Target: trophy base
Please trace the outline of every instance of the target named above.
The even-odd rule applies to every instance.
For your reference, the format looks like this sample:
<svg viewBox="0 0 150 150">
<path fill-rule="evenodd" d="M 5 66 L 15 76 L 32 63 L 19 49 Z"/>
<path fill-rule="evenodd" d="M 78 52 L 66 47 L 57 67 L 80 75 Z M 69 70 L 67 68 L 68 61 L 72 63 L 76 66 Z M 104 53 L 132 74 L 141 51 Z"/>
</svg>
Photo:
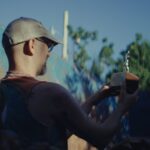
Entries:
<svg viewBox="0 0 150 150">
<path fill-rule="evenodd" d="M 139 76 L 138 78 L 135 74 L 128 72 L 117 72 L 119 73 L 114 73 L 112 76 L 110 84 L 110 87 L 112 95 L 116 95 L 120 93 L 120 90 L 122 85 L 125 79 L 126 83 L 126 89 L 127 93 L 131 94 L 135 92 L 138 88 L 139 84 Z"/>
<path fill-rule="evenodd" d="M 131 94 L 135 92 L 138 88 L 139 84 L 139 80 L 130 80 L 126 79 L 126 89 L 127 93 Z"/>
</svg>

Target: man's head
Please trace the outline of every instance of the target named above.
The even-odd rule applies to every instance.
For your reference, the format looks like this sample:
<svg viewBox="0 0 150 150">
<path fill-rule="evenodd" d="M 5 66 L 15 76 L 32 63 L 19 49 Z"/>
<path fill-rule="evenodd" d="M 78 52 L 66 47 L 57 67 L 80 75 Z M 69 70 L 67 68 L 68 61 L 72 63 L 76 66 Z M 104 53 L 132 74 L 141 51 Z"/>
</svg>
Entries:
<svg viewBox="0 0 150 150">
<path fill-rule="evenodd" d="M 36 20 L 31 18 L 27 18 L 21 17 L 9 23 L 5 30 L 3 34 L 2 41 L 2 43 L 8 57 L 9 63 L 10 65 L 10 61 L 14 59 L 18 59 L 13 57 L 15 52 L 16 53 L 18 53 L 18 56 L 21 50 L 20 49 L 22 48 L 24 56 L 33 56 L 35 62 L 35 57 L 38 62 L 39 68 L 37 75 L 45 74 L 44 73 L 44 69 L 46 65 L 46 61 L 48 56 L 46 53 L 46 52 L 49 53 L 47 48 L 51 48 L 59 43 L 61 43 L 53 37 L 49 32 L 42 24 L 42 23 Z M 45 60 L 39 60 L 42 59 L 44 59 L 44 56 L 42 57 L 42 54 L 43 56 L 45 52 L 45 56 Z M 36 51 L 39 55 L 35 54 L 35 49 L 37 49 Z M 47 49 L 47 51 L 42 50 L 42 48 Z M 46 47 L 41 47 L 42 44 L 45 44 L 42 46 L 48 46 Z M 17 52 L 16 49 L 19 49 Z M 36 46 L 34 45 L 38 45 L 38 47 Z M 38 53 L 38 49 L 40 49 L 39 51 Z M 16 57 L 17 55 L 15 53 L 15 55 Z M 13 62 L 17 63 L 16 61 Z M 20 56 L 21 58 L 21 53 Z M 28 57 L 23 57 L 26 58 Z M 42 64 L 39 63 L 44 63 Z M 41 66 L 41 71 L 40 69 Z"/>
<path fill-rule="evenodd" d="M 42 24 L 42 23 L 34 19 L 30 18 L 21 17 L 9 23 L 4 32 L 3 35 L 7 36 L 9 40 L 9 44 L 11 45 L 15 45 L 25 41 L 27 41 L 34 38 L 44 37 L 45 38 L 50 42 L 50 45 L 53 42 L 55 44 L 61 43 L 53 37 L 49 32 Z M 4 43 L 3 39 L 3 46 L 5 46 Z"/>
</svg>

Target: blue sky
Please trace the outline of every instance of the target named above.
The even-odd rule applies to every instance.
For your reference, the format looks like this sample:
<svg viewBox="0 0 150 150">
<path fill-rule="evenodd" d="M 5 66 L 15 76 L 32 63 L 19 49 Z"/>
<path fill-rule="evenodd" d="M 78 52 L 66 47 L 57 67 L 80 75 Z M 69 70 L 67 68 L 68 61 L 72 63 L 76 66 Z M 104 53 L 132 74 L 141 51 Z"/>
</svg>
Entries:
<svg viewBox="0 0 150 150">
<path fill-rule="evenodd" d="M 135 34 L 138 32 L 142 34 L 144 38 L 150 40 L 150 18 L 149 20 L 150 10 L 149 8 L 150 4 L 150 0 L 79 0 L 20 0 L 0 0 L 0 24 L 4 27 L 12 20 L 21 16 L 30 17 L 40 20 L 48 29 L 52 26 L 57 30 L 56 36 L 63 39 L 63 16 L 64 10 L 69 10 L 69 23 L 74 27 L 78 27 L 80 26 L 90 31 L 96 30 L 99 34 L 99 38 L 97 42 L 92 43 L 89 47 L 90 51 L 94 52 L 98 51 L 101 47 L 101 40 L 104 36 L 108 38 L 109 42 L 113 42 L 117 53 L 126 48 L 127 44 L 134 40 Z M 72 47 L 71 43 L 69 43 L 69 47 Z M 61 49 L 61 46 L 58 46 L 58 49 Z"/>
</svg>

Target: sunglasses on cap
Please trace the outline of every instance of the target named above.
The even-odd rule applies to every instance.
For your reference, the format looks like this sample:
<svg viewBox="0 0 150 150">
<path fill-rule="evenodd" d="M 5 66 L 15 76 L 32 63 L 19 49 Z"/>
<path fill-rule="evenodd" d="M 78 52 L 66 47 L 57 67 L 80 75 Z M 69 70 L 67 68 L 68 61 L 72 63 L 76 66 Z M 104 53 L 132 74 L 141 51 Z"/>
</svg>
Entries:
<svg viewBox="0 0 150 150">
<path fill-rule="evenodd" d="M 40 38 L 34 38 L 37 40 L 44 43 L 48 46 L 49 51 L 50 53 L 53 49 L 55 45 L 55 43 L 51 42 L 50 44 L 49 41 L 47 39 L 43 37 L 38 37 Z"/>
</svg>

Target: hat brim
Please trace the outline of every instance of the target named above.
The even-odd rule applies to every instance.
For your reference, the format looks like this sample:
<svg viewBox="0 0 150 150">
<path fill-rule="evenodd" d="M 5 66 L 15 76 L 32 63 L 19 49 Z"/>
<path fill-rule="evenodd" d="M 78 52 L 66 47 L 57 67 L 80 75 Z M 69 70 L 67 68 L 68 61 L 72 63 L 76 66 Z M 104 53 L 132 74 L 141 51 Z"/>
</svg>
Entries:
<svg viewBox="0 0 150 150">
<path fill-rule="evenodd" d="M 49 43 L 53 43 L 52 42 L 56 45 L 61 44 L 63 44 L 63 42 L 58 40 L 53 37 L 49 36 L 44 36 L 44 38 L 46 38 Z"/>
</svg>

